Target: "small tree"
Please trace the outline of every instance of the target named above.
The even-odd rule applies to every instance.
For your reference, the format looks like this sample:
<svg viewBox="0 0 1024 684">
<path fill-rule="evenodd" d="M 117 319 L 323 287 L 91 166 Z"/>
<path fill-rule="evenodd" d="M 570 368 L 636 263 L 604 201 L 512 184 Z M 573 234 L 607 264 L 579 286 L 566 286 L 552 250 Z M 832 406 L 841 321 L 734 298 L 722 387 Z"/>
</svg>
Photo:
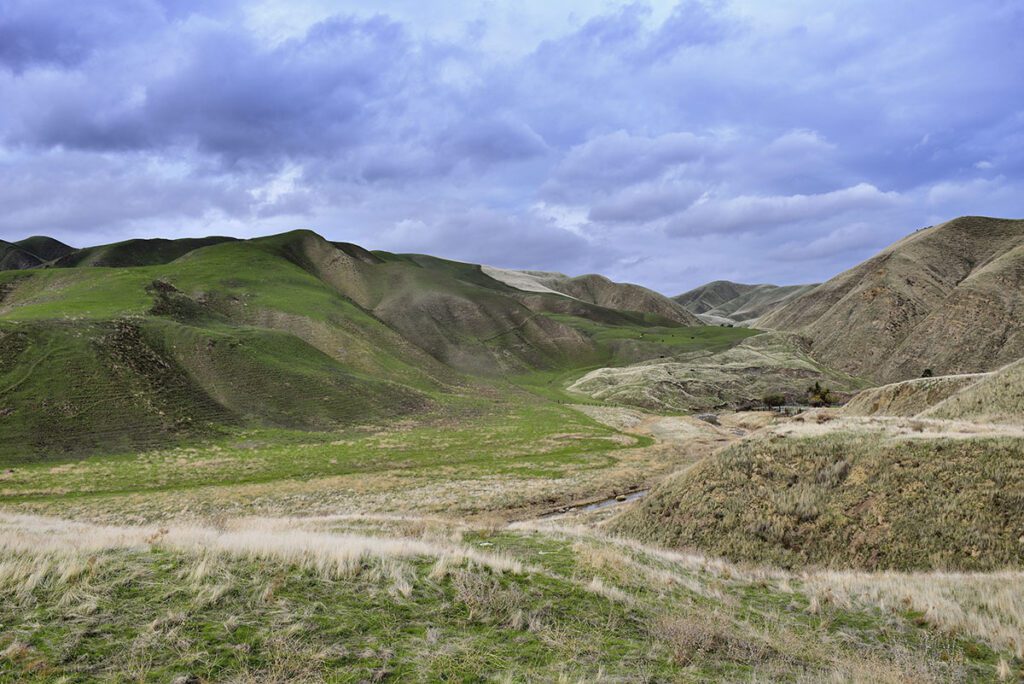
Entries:
<svg viewBox="0 0 1024 684">
<path fill-rule="evenodd" d="M 762 399 L 763 404 L 767 407 L 770 408 L 781 406 L 785 404 L 785 397 L 781 394 L 766 394 Z"/>
<path fill-rule="evenodd" d="M 934 374 L 932 369 L 930 368 L 926 368 L 922 373 L 921 377 L 924 378 L 928 378 L 933 377 Z"/>
<path fill-rule="evenodd" d="M 821 386 L 817 380 L 813 386 L 809 387 L 807 391 L 808 402 L 811 406 L 818 407 L 830 405 L 832 402 L 832 397 L 829 389 Z"/>
</svg>

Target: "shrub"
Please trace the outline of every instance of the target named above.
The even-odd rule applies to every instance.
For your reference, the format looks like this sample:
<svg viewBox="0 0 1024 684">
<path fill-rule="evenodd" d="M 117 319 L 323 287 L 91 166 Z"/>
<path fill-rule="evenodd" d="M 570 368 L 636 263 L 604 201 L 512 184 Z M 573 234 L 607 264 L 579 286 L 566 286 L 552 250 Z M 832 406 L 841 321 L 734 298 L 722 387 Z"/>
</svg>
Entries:
<svg viewBox="0 0 1024 684">
<path fill-rule="evenodd" d="M 808 403 L 812 406 L 816 407 L 827 406 L 833 403 L 833 398 L 831 392 L 828 388 L 822 387 L 817 380 L 812 387 L 808 387 L 807 392 Z"/>
</svg>

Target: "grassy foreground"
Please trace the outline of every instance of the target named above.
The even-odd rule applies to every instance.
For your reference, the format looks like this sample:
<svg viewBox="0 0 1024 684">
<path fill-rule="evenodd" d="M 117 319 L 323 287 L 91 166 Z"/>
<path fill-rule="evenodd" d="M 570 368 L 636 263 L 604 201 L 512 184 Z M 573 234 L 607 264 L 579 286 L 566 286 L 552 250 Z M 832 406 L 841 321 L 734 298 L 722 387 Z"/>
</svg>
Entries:
<svg viewBox="0 0 1024 684">
<path fill-rule="evenodd" d="M 34 517 L 0 515 L 0 676 L 15 681 L 300 681 L 687 681 L 769 679 L 775 681 L 994 681 L 1012 674 L 1012 645 L 1006 635 L 1021 617 L 999 613 L 989 616 L 984 634 L 967 619 L 940 624 L 912 602 L 891 605 L 857 594 L 855 577 L 799 577 L 666 552 L 580 530 L 524 526 L 505 530 L 452 525 L 428 519 L 389 517 L 227 521 L 217 528 L 169 524 L 163 527 L 100 527 Z M 1007 577 L 1010 586 L 1021 587 L 1020 576 Z M 984 604 L 967 607 L 979 616 Z"/>
</svg>

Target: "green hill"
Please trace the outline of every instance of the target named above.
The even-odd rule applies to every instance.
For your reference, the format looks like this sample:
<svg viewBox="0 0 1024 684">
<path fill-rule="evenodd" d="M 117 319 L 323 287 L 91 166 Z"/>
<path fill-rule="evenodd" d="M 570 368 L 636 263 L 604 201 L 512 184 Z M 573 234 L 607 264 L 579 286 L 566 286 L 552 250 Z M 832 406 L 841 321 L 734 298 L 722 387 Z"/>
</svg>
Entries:
<svg viewBox="0 0 1024 684">
<path fill-rule="evenodd" d="M 234 240 L 225 236 L 193 239 L 189 238 L 175 240 L 159 239 L 138 239 L 107 245 L 76 250 L 63 255 L 55 261 L 53 265 L 60 268 L 67 268 L 84 266 L 109 267 L 144 266 L 150 265 L 166 264 L 196 249 Z"/>
<path fill-rule="evenodd" d="M 0 457 L 6 461 L 135 450 L 249 426 L 323 430 L 420 414 L 446 404 L 469 384 L 477 388 L 468 403 L 485 404 L 486 387 L 505 378 L 565 373 L 606 364 L 625 363 L 665 353 L 662 339 L 691 330 L 652 311 L 619 310 L 557 293 L 523 292 L 485 274 L 480 266 L 419 255 L 376 254 L 349 243 L 333 244 L 306 230 L 259 239 L 139 240 L 74 251 L 45 269 L 0 271 L 0 419 L 4 429 Z M 643 340 L 644 330 L 661 332 L 659 339 Z M 625 298 L 641 308 L 650 300 Z M 608 281 L 602 287 L 613 293 L 617 285 Z"/>
<path fill-rule="evenodd" d="M 0 270 L 17 270 L 33 268 L 38 266 L 43 263 L 43 260 L 16 244 L 4 241 L 0 241 Z"/>
<path fill-rule="evenodd" d="M 432 403 L 424 393 L 440 386 L 448 371 L 309 273 L 257 242 L 221 245 L 192 254 L 190 259 L 156 267 L 51 269 L 3 275 L 9 291 L 0 311 L 0 402 L 5 435 L 0 451 L 7 459 L 150 448 L 165 441 L 208 433 L 227 425 L 263 425 L 314 429 L 421 411 Z"/>
<path fill-rule="evenodd" d="M 74 248 L 50 237 L 42 236 L 34 236 L 18 241 L 15 245 L 37 257 L 42 261 L 47 262 L 57 259 L 73 252 Z"/>
</svg>

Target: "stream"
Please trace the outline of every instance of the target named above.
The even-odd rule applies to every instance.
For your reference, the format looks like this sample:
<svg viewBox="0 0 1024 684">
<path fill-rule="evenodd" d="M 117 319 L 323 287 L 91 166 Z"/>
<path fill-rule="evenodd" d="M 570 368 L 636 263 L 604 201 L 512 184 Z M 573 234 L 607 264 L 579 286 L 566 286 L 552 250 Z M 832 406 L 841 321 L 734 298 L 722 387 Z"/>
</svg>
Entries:
<svg viewBox="0 0 1024 684">
<path fill-rule="evenodd" d="M 580 505 L 563 507 L 540 515 L 538 519 L 549 519 L 566 515 L 573 513 L 581 513 L 597 511 L 624 504 L 641 499 L 651 490 L 643 489 L 626 494 L 608 498 Z"/>
</svg>

